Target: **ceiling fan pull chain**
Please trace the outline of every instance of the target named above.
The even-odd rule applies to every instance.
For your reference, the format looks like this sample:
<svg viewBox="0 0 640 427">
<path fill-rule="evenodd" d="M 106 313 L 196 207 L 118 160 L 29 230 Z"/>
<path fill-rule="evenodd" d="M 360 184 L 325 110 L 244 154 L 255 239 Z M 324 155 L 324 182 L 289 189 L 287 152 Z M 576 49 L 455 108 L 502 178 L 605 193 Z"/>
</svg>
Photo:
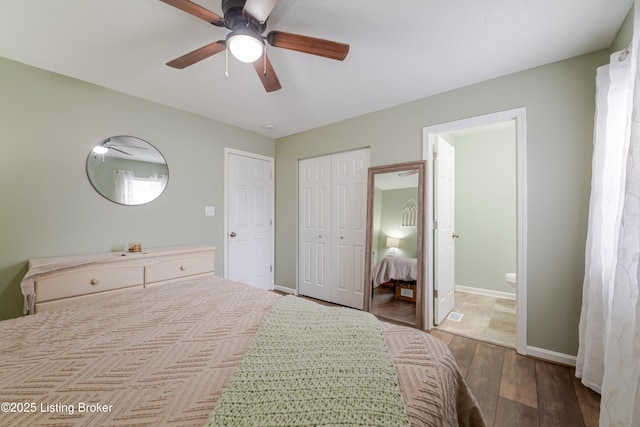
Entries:
<svg viewBox="0 0 640 427">
<path fill-rule="evenodd" d="M 225 49 L 225 77 L 229 78 L 229 69 L 228 64 L 229 66 L 228 55 L 228 49 Z"/>
<path fill-rule="evenodd" d="M 266 76 L 267 72 L 267 63 L 266 48 L 266 44 L 264 44 L 263 47 L 263 75 Z"/>
</svg>

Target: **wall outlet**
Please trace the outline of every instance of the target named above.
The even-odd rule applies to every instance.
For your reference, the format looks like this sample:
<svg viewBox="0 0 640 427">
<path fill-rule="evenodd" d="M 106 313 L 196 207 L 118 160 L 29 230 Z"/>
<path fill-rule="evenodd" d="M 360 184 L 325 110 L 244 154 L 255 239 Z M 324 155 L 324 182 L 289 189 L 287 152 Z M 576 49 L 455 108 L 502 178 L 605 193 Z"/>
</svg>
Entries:
<svg viewBox="0 0 640 427">
<path fill-rule="evenodd" d="M 205 216 L 214 216 L 215 214 L 215 207 L 213 206 L 205 206 Z"/>
</svg>

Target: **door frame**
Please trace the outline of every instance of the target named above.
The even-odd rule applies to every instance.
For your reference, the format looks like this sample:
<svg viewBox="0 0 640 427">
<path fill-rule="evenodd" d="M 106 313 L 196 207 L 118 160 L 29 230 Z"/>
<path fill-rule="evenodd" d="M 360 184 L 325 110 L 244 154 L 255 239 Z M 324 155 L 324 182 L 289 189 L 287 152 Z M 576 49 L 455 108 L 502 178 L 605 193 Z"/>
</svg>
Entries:
<svg viewBox="0 0 640 427">
<path fill-rule="evenodd" d="M 527 355 L 527 154 L 526 131 L 526 107 L 521 107 L 503 111 L 440 124 L 423 128 L 423 159 L 427 160 L 428 170 L 433 172 L 433 149 L 437 136 L 442 133 L 514 120 L 516 131 L 516 198 L 517 202 L 516 215 L 517 241 L 516 245 L 517 271 L 516 332 L 516 351 L 520 354 Z M 434 243 L 433 232 L 433 211 L 434 205 L 432 184 L 426 186 L 426 214 L 425 241 L 427 250 L 425 251 L 426 279 L 425 318 L 424 330 L 429 330 L 433 328 L 433 292 L 434 286 L 432 253 Z"/>
<path fill-rule="evenodd" d="M 228 278 L 229 266 L 229 252 L 228 248 L 229 242 L 229 230 L 228 226 L 229 214 L 229 156 L 230 154 L 243 156 L 268 162 L 271 176 L 271 184 L 269 190 L 269 196 L 271 200 L 271 210 L 270 214 L 272 221 L 270 232 L 271 245 L 270 252 L 270 264 L 272 267 L 270 273 L 270 288 L 274 290 L 274 285 L 275 269 L 274 265 L 275 255 L 275 172 L 274 168 L 275 158 L 258 154 L 225 147 L 224 152 L 224 211 L 223 232 L 224 237 L 223 241 L 224 253 L 223 277 Z"/>
</svg>

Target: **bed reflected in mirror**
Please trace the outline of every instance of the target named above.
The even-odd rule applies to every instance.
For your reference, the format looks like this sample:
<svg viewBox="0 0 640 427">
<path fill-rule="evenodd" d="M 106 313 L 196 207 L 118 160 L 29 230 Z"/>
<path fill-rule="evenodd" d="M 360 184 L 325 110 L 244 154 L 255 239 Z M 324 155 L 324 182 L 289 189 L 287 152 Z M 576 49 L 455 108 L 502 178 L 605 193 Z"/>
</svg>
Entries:
<svg viewBox="0 0 640 427">
<path fill-rule="evenodd" d="M 366 282 L 365 309 L 381 318 L 422 328 L 423 315 L 423 249 L 422 226 L 424 215 L 423 203 L 425 163 L 421 161 L 374 167 L 369 169 L 368 186 L 367 237 Z"/>
</svg>

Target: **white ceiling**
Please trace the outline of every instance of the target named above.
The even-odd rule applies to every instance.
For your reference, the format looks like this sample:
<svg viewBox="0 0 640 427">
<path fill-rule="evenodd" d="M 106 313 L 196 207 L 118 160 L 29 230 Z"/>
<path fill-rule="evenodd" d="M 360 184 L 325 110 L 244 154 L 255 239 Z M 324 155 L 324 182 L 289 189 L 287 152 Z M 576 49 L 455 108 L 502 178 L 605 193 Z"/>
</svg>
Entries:
<svg viewBox="0 0 640 427">
<path fill-rule="evenodd" d="M 377 0 L 281 0 L 269 19 L 267 31 L 275 29 L 348 43 L 351 47 L 348 57 L 342 62 L 270 47 L 267 51 L 283 88 L 273 93 L 266 93 L 252 66 L 229 58 L 229 78 L 225 77 L 225 54 L 218 54 L 183 70 L 168 68 L 166 62 L 213 41 L 225 38 L 228 30 L 216 27 L 157 0 L 0 0 L 0 56 L 184 110 L 277 138 L 492 78 L 609 47 L 634 0 L 414 0 L 385 1 Z M 221 15 L 220 0 L 196 0 L 201 5 Z"/>
<path fill-rule="evenodd" d="M 410 188 L 417 188 L 419 184 L 419 177 L 417 173 L 407 175 L 408 170 L 404 172 L 393 172 L 376 174 L 374 186 L 381 190 L 388 190 Z"/>
</svg>

